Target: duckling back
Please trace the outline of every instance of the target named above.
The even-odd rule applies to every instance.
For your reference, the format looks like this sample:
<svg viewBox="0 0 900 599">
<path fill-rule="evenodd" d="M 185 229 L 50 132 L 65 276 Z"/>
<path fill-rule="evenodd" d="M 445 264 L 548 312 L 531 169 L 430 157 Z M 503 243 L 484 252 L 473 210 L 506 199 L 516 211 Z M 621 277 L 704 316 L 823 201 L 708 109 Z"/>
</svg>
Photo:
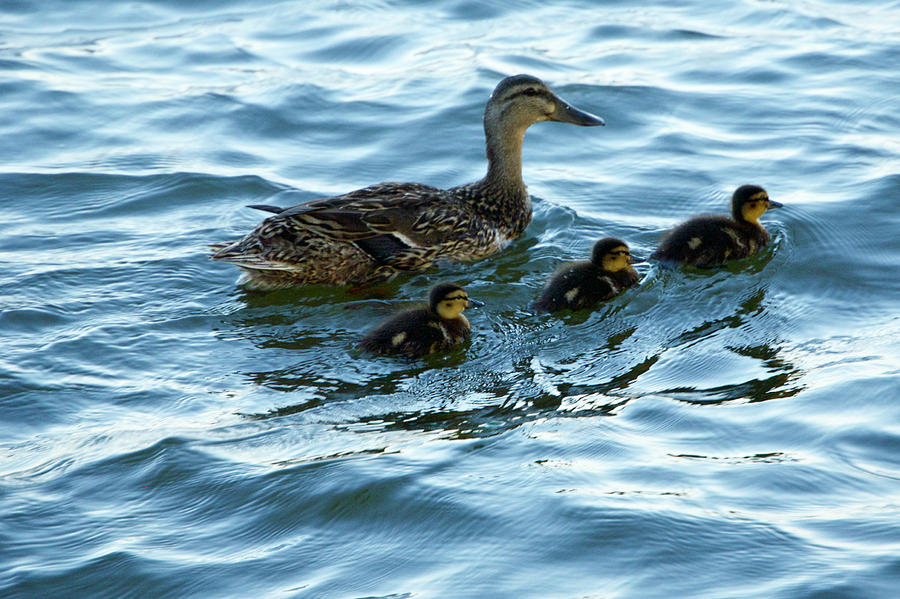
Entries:
<svg viewBox="0 0 900 599">
<path fill-rule="evenodd" d="M 599 302 L 611 299 L 639 281 L 638 273 L 631 268 L 615 272 L 606 271 L 589 261 L 585 261 L 565 265 L 557 271 L 544 288 L 534 306 L 536 310 L 544 312 L 554 312 L 565 309 L 576 310 L 592 308 Z"/>
<path fill-rule="evenodd" d="M 757 185 L 745 184 L 735 189 L 731 201 L 731 217 L 719 216 L 702 216 L 691 219 L 675 228 L 663 239 L 658 248 L 651 257 L 665 262 L 686 264 L 701 267 L 712 267 L 720 265 L 729 260 L 744 258 L 756 252 L 769 242 L 770 236 L 758 219 L 769 209 L 783 207 L 780 203 L 770 199 L 766 190 Z"/>
<path fill-rule="evenodd" d="M 426 308 L 408 310 L 391 317 L 379 324 L 360 341 L 359 346 L 363 350 L 378 354 L 398 354 L 417 357 L 453 348 L 467 340 L 470 334 L 470 325 L 464 315 L 454 319 L 441 319 Z"/>
<path fill-rule="evenodd" d="M 686 221 L 668 233 L 650 258 L 666 262 L 677 263 L 707 268 L 721 265 L 729 260 L 745 258 L 767 244 L 769 240 L 769 234 L 763 227 L 749 223 L 740 223 L 726 216 L 700 216 Z"/>
</svg>

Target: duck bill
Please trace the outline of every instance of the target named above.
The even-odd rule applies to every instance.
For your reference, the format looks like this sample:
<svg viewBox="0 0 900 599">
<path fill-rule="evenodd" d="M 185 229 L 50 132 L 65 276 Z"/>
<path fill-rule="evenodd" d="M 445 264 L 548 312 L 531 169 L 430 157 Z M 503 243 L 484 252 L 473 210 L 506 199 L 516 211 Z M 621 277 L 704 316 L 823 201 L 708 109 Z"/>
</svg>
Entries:
<svg viewBox="0 0 900 599">
<path fill-rule="evenodd" d="M 467 307 L 482 307 L 486 304 L 485 303 L 471 298 L 468 298 L 467 303 Z"/>
<path fill-rule="evenodd" d="M 549 116 L 550 120 L 584 126 L 602 126 L 606 124 L 602 118 L 576 108 L 557 97 L 556 108 L 554 112 Z"/>
<path fill-rule="evenodd" d="M 642 258 L 631 256 L 629 259 L 629 264 L 634 264 L 643 263 L 647 262 L 647 260 Z"/>
<path fill-rule="evenodd" d="M 768 205 L 768 209 L 772 209 L 783 208 L 784 205 L 782 203 L 774 201 L 770 199 Z"/>
</svg>

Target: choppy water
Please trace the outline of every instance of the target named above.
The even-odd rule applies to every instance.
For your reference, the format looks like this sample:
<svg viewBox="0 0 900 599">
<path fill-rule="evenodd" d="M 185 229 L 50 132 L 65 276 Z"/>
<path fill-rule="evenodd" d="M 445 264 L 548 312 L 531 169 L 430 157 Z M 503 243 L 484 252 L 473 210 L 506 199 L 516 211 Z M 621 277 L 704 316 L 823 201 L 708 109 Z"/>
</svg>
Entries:
<svg viewBox="0 0 900 599">
<path fill-rule="evenodd" d="M 0 594 L 6 597 L 527 597 L 548 598 L 897 597 L 900 586 L 900 111 L 900 3 L 870 1 L 616 2 L 248 2 L 121 2 L 6 0 L 0 12 Z M 524 176 L 534 197 L 535 217 L 525 236 L 492 260 L 399 279 L 384 300 L 323 289 L 249 294 L 235 287 L 236 269 L 207 259 L 205 244 L 239 237 L 263 217 L 247 203 L 291 204 L 385 180 L 410 180 L 446 187 L 478 179 L 484 170 L 481 112 L 496 81 L 519 71 L 541 76 L 569 101 L 608 120 L 603 130 L 542 122 L 525 135 Z M 526 310 L 549 272 L 563 260 L 583 258 L 598 236 L 616 235 L 647 256 L 665 230 L 695 212 L 723 211 L 734 186 L 759 182 L 787 208 L 765 217 L 776 242 L 765 253 L 720 271 L 663 272 L 644 264 L 644 283 L 593 314 L 538 316 Z M 420 361 L 366 358 L 352 344 L 374 321 L 421 297 L 436 278 L 455 279 L 489 305 L 471 313 L 473 342 L 461 351 Z"/>
</svg>

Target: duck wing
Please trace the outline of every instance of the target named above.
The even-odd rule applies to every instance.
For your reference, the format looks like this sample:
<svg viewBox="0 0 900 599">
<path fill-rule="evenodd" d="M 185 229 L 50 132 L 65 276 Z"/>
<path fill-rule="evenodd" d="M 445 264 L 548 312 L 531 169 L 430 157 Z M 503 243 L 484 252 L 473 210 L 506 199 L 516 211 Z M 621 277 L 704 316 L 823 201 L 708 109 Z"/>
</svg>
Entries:
<svg viewBox="0 0 900 599">
<path fill-rule="evenodd" d="M 419 308 L 400 313 L 383 322 L 365 336 L 359 343 L 359 348 L 375 353 L 396 353 L 405 354 L 413 357 L 425 355 L 442 347 L 446 341 L 444 333 L 434 317 L 424 308 Z"/>
<path fill-rule="evenodd" d="M 477 217 L 468 212 L 458 197 L 451 192 L 420 184 L 388 182 L 375 185 L 338 196 L 316 200 L 283 209 L 265 219 L 250 233 L 234 243 L 214 245 L 212 259 L 229 261 L 248 269 L 309 272 L 308 280 L 346 281 L 367 279 L 385 266 L 385 273 L 426 268 L 449 246 L 469 241 Z M 263 211 L 276 212 L 273 208 L 259 206 Z"/>
<path fill-rule="evenodd" d="M 284 210 L 267 220 L 276 220 L 290 228 L 299 229 L 339 242 L 354 243 L 380 261 L 402 249 L 431 247 L 447 241 L 467 225 L 457 202 L 448 201 L 447 191 L 416 183 L 387 183 L 378 184 L 342 195 L 301 204 Z"/>
</svg>

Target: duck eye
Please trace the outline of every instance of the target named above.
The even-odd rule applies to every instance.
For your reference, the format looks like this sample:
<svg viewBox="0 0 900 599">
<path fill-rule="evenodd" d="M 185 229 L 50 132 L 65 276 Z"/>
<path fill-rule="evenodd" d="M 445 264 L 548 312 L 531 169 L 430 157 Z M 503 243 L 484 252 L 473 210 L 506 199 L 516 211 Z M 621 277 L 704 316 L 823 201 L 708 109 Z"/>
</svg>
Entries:
<svg viewBox="0 0 900 599">
<path fill-rule="evenodd" d="M 531 88 L 526 88 L 523 93 L 528 96 L 535 96 L 539 93 L 537 89 L 533 88 L 529 87 Z"/>
</svg>

